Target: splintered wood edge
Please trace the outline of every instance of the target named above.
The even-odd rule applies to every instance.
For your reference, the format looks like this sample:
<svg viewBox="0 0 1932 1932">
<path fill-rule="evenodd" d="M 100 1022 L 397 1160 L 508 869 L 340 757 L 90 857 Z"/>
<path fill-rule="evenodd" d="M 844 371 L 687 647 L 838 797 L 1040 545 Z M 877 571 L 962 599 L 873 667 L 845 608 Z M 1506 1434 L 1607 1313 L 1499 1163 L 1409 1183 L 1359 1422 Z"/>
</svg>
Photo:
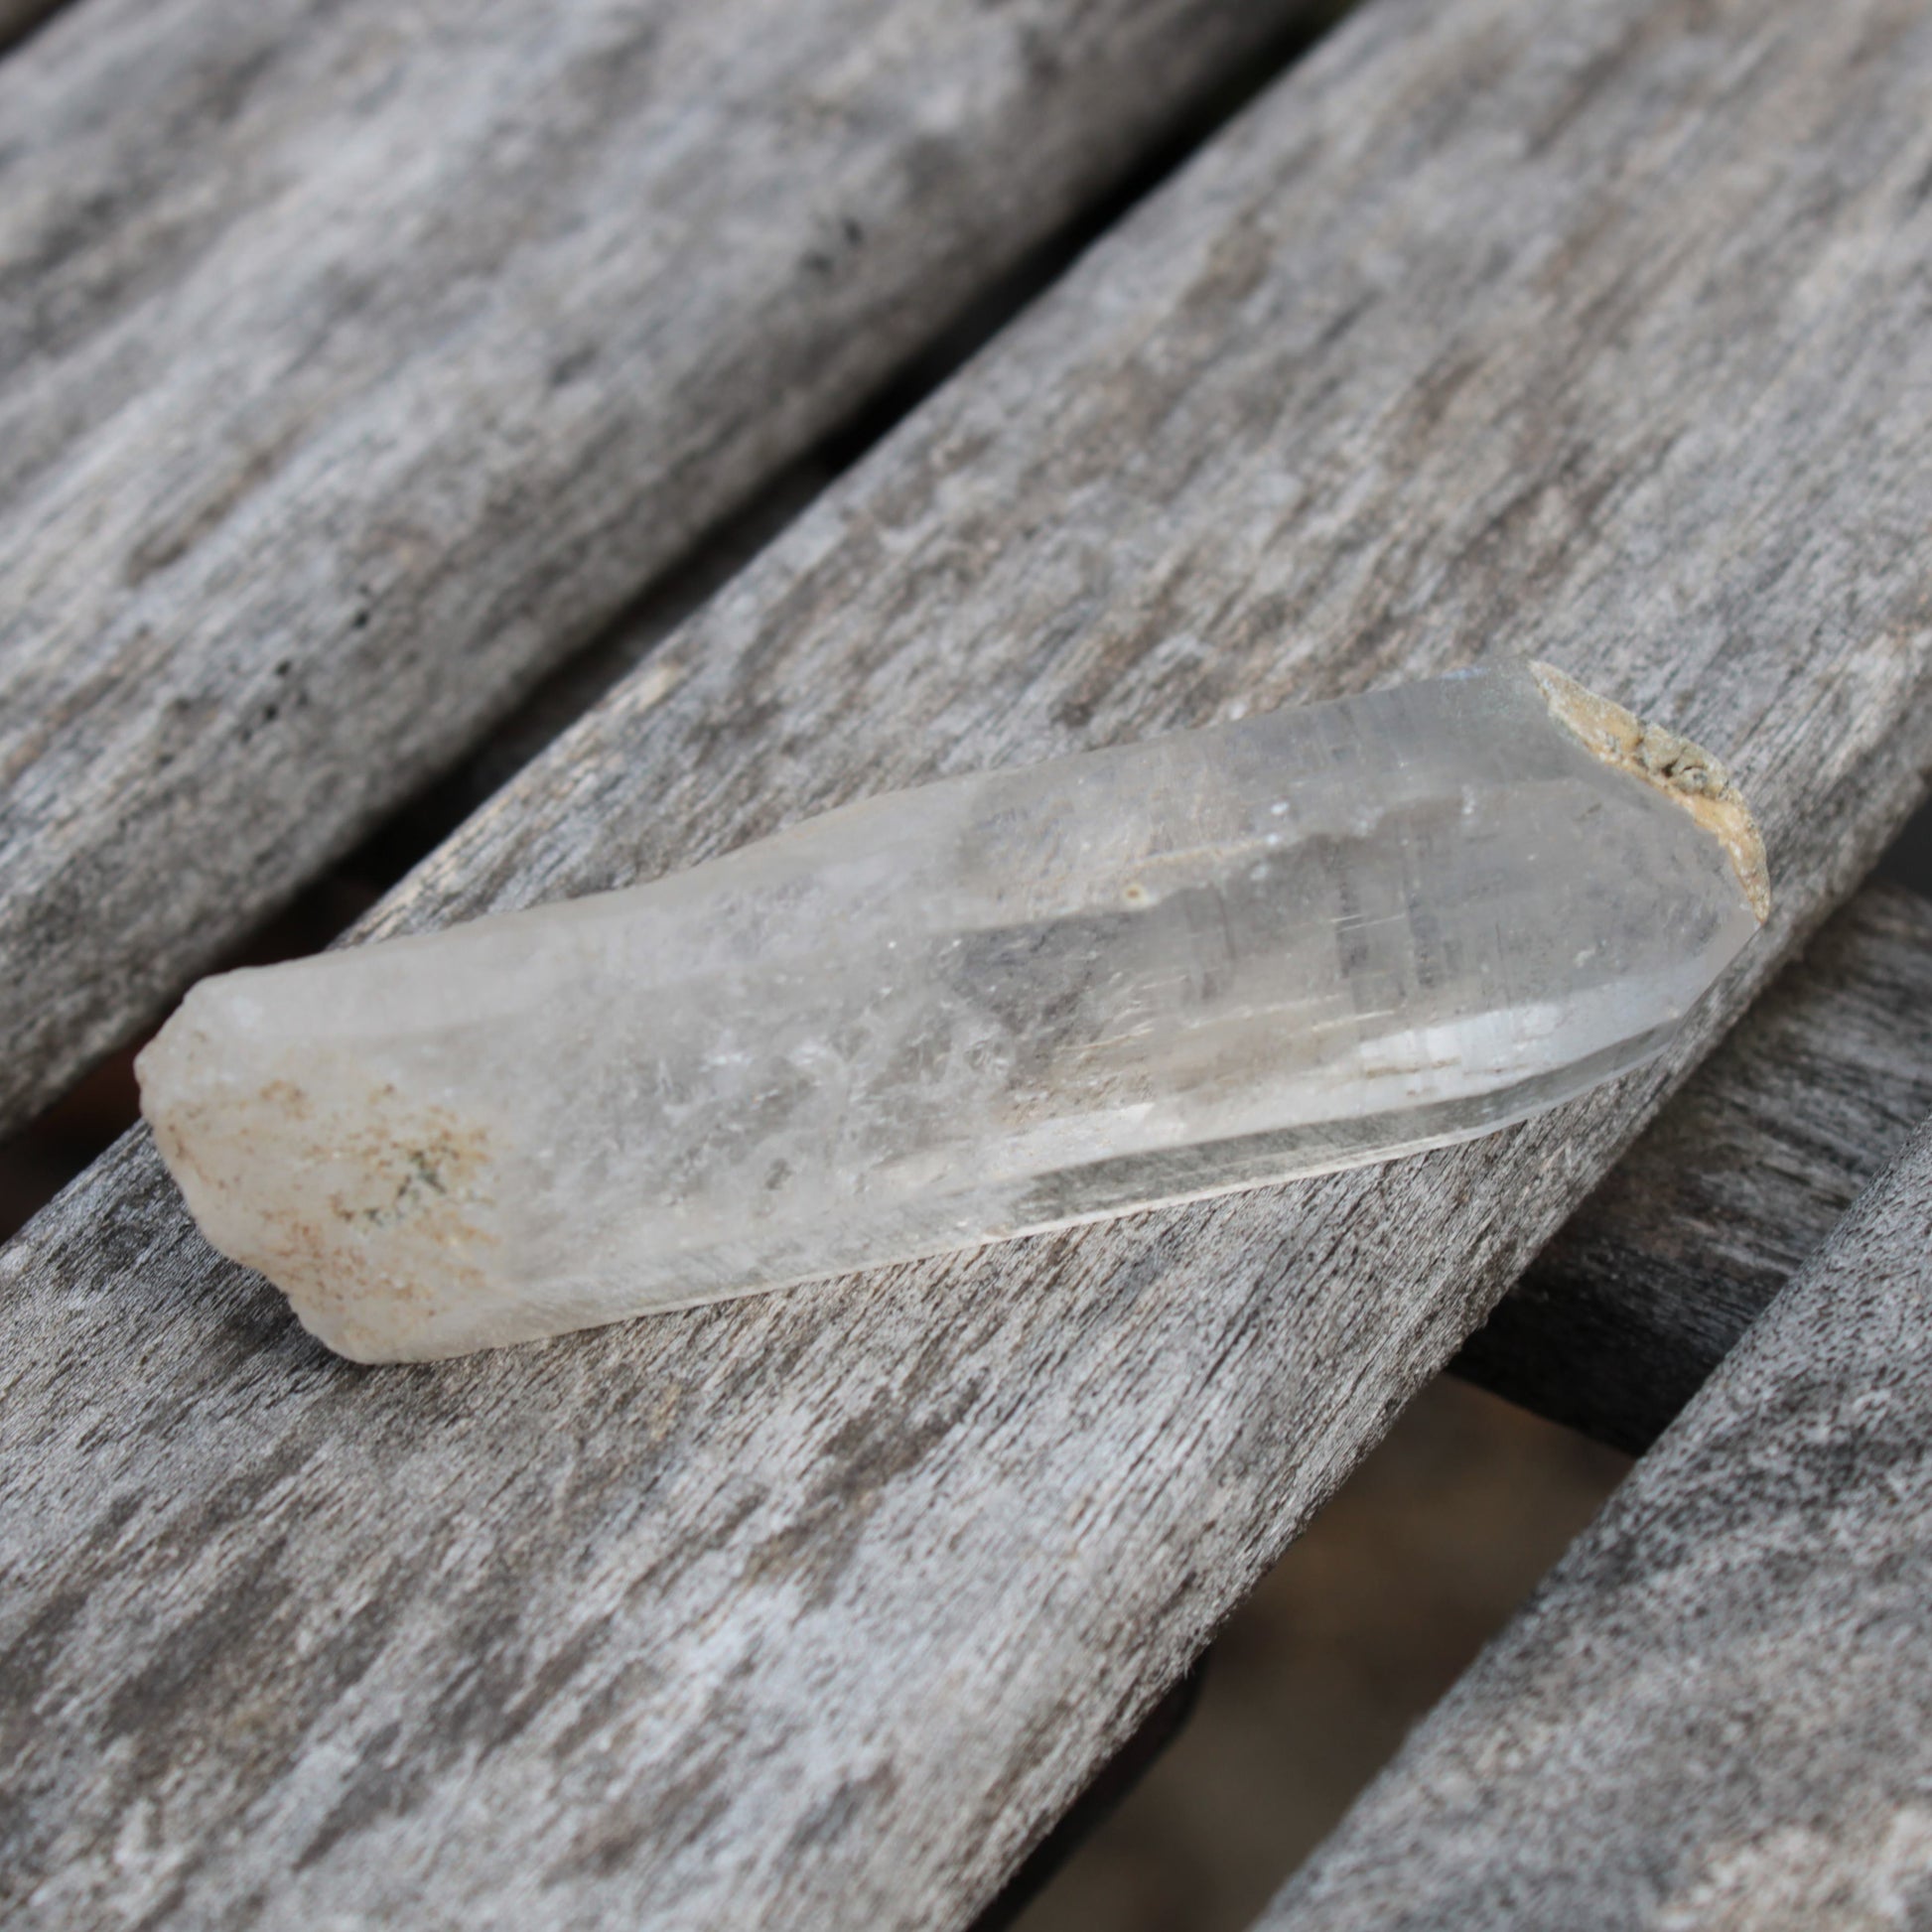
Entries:
<svg viewBox="0 0 1932 1932">
<path fill-rule="evenodd" d="M 1723 846 L 1760 926 L 1771 909 L 1771 895 L 1763 839 L 1746 803 L 1726 767 L 1697 744 L 1663 727 L 1647 724 L 1619 705 L 1597 695 L 1547 663 L 1534 660 L 1529 666 L 1552 713 L 1594 757 L 1655 786 L 1688 811 Z"/>
</svg>

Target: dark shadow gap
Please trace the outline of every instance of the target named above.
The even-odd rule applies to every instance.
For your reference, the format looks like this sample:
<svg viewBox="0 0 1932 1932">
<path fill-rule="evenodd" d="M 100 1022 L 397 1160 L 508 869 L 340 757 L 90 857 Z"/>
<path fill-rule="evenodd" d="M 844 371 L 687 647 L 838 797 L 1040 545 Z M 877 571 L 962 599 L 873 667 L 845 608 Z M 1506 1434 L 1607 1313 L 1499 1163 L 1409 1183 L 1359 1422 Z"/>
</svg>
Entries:
<svg viewBox="0 0 1932 1932">
<path fill-rule="evenodd" d="M 0 0 L 0 59 L 12 52 L 25 42 L 55 14 L 69 4 L 70 0 Z"/>
</svg>

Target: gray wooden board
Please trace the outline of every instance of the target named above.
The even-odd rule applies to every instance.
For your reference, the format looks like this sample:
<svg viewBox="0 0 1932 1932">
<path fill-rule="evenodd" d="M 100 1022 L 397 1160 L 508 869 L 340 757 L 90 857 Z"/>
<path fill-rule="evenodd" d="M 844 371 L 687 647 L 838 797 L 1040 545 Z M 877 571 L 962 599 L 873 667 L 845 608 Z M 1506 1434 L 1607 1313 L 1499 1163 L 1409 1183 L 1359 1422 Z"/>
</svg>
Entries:
<svg viewBox="0 0 1932 1932">
<path fill-rule="evenodd" d="M 1932 903 L 1905 888 L 1871 883 L 1839 912 L 1751 1010 L 1548 1247 L 1455 1359 L 1458 1372 L 1541 1413 L 1634 1451 L 1652 1442 L 1932 1107 Z"/>
<path fill-rule="evenodd" d="M 368 929 L 387 932 L 651 874 L 889 782 L 1129 737 L 1442 668 L 1495 644 L 1521 644 L 1731 755 L 1763 820 L 1781 897 L 1769 928 L 1657 1066 L 1527 1128 L 1419 1160 L 428 1369 L 356 1370 L 307 1343 L 263 1285 L 209 1258 L 141 1139 L 126 1141 L 6 1251 L 0 1417 L 9 1487 L 3 1739 L 19 1768 L 0 1862 L 22 1924 L 386 1918 L 470 1926 L 934 1925 L 964 1922 L 1757 988 L 1869 864 L 1932 759 L 1932 16 L 1900 0 L 1835 6 L 1374 0 L 870 456 L 409 881 Z"/>
<path fill-rule="evenodd" d="M 1555 1571 L 1527 1609 L 1477 1662 L 1261 1920 L 1276 1932 L 1467 1928 L 1881 1928 L 1932 1923 L 1932 1124 L 1927 1124 L 1784 1292 Z"/>
<path fill-rule="evenodd" d="M 488 0 L 87 0 L 0 63 L 0 1132 L 53 1097 L 411 788 L 459 753 L 542 671 L 607 624 L 715 522 L 867 396 L 969 302 L 1311 10 L 1310 0 L 1028 0 L 970 9 L 934 0 L 578 0 L 547 7 Z"/>
</svg>

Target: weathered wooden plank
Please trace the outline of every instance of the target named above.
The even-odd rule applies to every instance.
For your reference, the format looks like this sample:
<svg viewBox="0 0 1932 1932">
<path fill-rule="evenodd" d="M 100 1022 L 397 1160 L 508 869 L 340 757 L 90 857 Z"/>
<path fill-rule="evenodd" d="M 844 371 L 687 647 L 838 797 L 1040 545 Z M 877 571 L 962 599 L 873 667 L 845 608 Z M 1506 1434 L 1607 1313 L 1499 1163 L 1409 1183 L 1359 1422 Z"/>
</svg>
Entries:
<svg viewBox="0 0 1932 1932">
<path fill-rule="evenodd" d="M 1489 1648 L 1262 1919 L 1277 1932 L 1437 1926 L 1688 1927 L 1876 1927 L 1919 1923 L 1932 1882 L 1932 1675 L 1924 1667 L 1932 1630 L 1932 1123 L 1926 1126 L 1784 1292 L 1547 1581 L 1530 1608 Z"/>
<path fill-rule="evenodd" d="M 1311 0 L 1040 0 L 966 9 L 936 0 L 583 0 L 537 9 L 508 0 L 90 0 L 0 64 L 0 932 L 1 1132 L 46 1101 L 477 734 L 543 670 L 610 621 L 708 527 L 842 416 L 1190 109 L 1312 11 Z"/>
<path fill-rule="evenodd" d="M 1831 920 L 1687 1084 L 1465 1345 L 1452 1367 L 1495 1392 L 1634 1452 L 1652 1443 L 1932 1107 L 1932 902 L 1901 887 L 1871 884 Z"/>
<path fill-rule="evenodd" d="M 1932 756 L 1932 287 L 1925 282 L 1932 19 L 1905 0 L 1697 6 L 1614 0 L 1557 14 L 1510 0 L 1376 0 L 828 495 L 405 886 L 371 931 L 611 884 L 702 855 L 862 790 L 1438 669 L 1498 638 L 1535 649 L 1727 753 L 1761 813 L 1782 897 L 1762 944 L 1659 1067 L 1531 1128 L 1406 1164 L 429 1369 L 355 1370 L 313 1349 L 261 1286 L 215 1264 L 185 1224 L 146 1145 L 125 1143 L 7 1251 L 0 1420 L 12 1474 L 6 1745 L 31 1742 L 3 1856 L 32 1923 L 169 1910 L 282 1922 L 439 1913 L 481 1925 L 963 1922 L 1417 1386 L 1430 1376 L 1792 943 L 1865 868 Z"/>
</svg>

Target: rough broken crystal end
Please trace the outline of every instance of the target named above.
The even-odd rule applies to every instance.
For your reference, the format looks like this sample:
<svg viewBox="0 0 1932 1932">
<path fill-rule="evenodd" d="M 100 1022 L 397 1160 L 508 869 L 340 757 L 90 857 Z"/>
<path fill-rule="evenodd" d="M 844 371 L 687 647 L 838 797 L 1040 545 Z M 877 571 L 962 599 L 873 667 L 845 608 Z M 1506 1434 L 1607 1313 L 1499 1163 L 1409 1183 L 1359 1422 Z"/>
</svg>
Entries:
<svg viewBox="0 0 1932 1932">
<path fill-rule="evenodd" d="M 1666 728 L 1646 723 L 1624 708 L 1594 693 L 1547 663 L 1533 660 L 1529 666 L 1554 716 L 1597 758 L 1664 790 L 1722 844 L 1760 925 L 1767 919 L 1771 906 L 1768 867 L 1761 834 L 1727 767 L 1697 744 Z"/>
</svg>

